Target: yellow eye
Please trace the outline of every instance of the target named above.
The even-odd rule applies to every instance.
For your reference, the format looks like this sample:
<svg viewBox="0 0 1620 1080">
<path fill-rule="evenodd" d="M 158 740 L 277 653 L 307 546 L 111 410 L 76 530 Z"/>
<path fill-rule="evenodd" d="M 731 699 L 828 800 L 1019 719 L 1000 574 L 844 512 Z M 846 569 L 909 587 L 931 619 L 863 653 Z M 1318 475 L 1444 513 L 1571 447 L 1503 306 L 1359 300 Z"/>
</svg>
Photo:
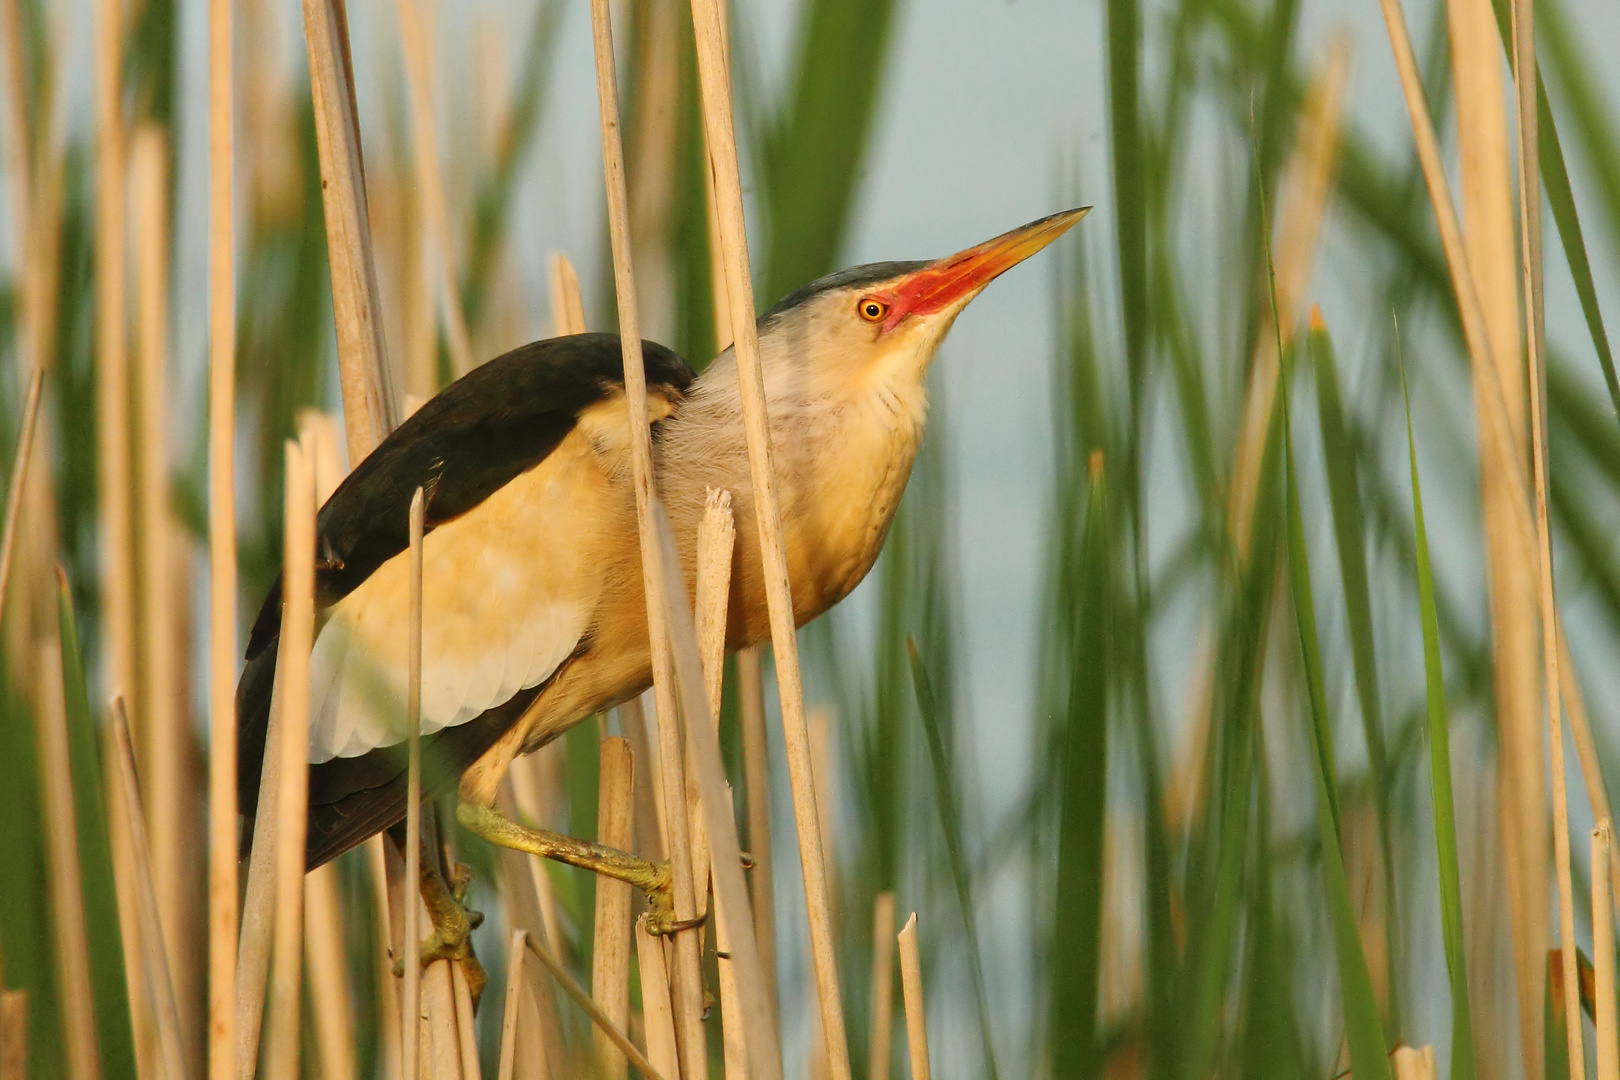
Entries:
<svg viewBox="0 0 1620 1080">
<path fill-rule="evenodd" d="M 858 302 L 857 309 L 858 314 L 863 320 L 874 323 L 881 322 L 889 312 L 891 306 L 873 297 L 864 297 Z"/>
</svg>

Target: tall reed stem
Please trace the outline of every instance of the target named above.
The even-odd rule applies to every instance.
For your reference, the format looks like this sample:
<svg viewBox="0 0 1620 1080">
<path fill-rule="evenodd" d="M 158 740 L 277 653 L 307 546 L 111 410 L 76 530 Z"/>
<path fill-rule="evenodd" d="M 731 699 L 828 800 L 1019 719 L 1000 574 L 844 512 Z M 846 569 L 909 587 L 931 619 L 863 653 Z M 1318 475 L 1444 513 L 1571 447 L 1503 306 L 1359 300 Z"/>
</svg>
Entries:
<svg viewBox="0 0 1620 1080">
<path fill-rule="evenodd" d="M 610 236 L 624 365 L 625 396 L 630 419 L 632 475 L 639 533 L 664 790 L 667 854 L 671 867 L 673 902 L 677 920 L 693 920 L 696 910 L 682 749 L 667 625 L 666 573 L 652 520 L 655 483 L 643 360 L 629 232 L 629 216 L 609 0 L 590 0 Z M 674 934 L 675 962 L 673 1000 L 683 1075 L 691 1080 L 707 1076 L 707 1048 L 702 1026 L 702 992 L 698 933 L 688 930 Z"/>
<path fill-rule="evenodd" d="M 411 501 L 409 515 L 409 616 L 408 631 L 407 716 L 408 775 L 404 881 L 407 892 L 404 914 L 404 987 L 402 997 L 402 1076 L 408 1079 L 418 1076 L 419 1064 L 421 1001 L 421 964 L 417 956 L 421 940 L 420 919 L 421 905 L 415 893 L 421 878 L 421 696 L 424 500 L 423 488 L 417 488 Z"/>
<path fill-rule="evenodd" d="M 238 902 L 237 742 L 234 691 L 237 655 L 237 546 L 234 480 L 235 401 L 235 320 L 232 0 L 209 0 L 209 366 L 208 370 L 209 704 L 209 1025 L 208 1080 L 233 1080 L 235 1048 L 235 1008 Z"/>
<path fill-rule="evenodd" d="M 729 68 L 721 13 L 716 0 L 692 0 L 700 88 L 722 249 L 725 255 L 727 290 L 754 501 L 803 874 L 817 991 L 832 1080 L 849 1080 L 851 1072 L 831 924 L 830 898 L 815 797 L 794 616 L 770 438 L 766 396 L 760 364 L 752 283 L 748 263 L 746 231 L 733 118 Z"/>
</svg>

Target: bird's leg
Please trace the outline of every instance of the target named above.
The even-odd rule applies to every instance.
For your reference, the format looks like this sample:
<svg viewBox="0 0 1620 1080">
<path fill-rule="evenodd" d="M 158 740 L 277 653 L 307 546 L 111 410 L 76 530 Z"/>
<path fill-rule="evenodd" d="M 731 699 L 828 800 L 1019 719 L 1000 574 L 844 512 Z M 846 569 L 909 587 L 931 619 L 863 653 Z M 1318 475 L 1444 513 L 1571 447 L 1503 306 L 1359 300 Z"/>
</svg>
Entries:
<svg viewBox="0 0 1620 1080">
<path fill-rule="evenodd" d="M 670 866 L 666 861 L 650 861 L 610 847 L 543 830 L 531 829 L 514 823 L 492 806 L 475 804 L 464 800 L 457 805 L 457 818 L 467 828 L 492 844 L 556 860 L 626 882 L 642 890 L 649 904 L 648 929 L 650 933 L 664 935 L 701 925 L 704 919 L 676 920 L 673 904 Z"/>
<path fill-rule="evenodd" d="M 487 974 L 472 949 L 471 932 L 483 923 L 484 915 L 465 906 L 466 896 L 472 877 L 471 868 L 457 864 L 448 883 L 441 873 L 437 861 L 424 843 L 419 876 L 419 891 L 433 927 L 431 934 L 419 946 L 419 961 L 424 967 L 438 960 L 454 961 L 462 967 L 475 1007 L 488 980 Z M 402 975 L 404 962 L 402 958 L 395 966 L 395 975 Z"/>
</svg>

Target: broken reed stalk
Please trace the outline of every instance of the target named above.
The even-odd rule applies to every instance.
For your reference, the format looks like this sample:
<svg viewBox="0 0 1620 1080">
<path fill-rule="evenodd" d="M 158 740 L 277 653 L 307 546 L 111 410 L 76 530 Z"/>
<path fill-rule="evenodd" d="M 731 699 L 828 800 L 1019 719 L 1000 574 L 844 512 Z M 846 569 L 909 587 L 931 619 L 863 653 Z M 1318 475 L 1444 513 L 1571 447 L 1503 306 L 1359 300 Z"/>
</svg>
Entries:
<svg viewBox="0 0 1620 1080">
<path fill-rule="evenodd" d="M 1563 697 L 1585 785 L 1588 792 L 1595 820 L 1613 822 L 1613 817 L 1592 732 L 1560 617 L 1558 629 L 1558 639 Z M 1620 895 L 1620 854 L 1612 842 L 1608 847 L 1608 870 L 1611 898 Z M 1591 871 L 1597 872 L 1595 863 Z"/>
<path fill-rule="evenodd" d="M 563 336 L 585 333 L 586 329 L 582 298 L 577 274 L 565 255 L 556 252 L 551 258 L 549 276 L 551 306 L 555 336 Z"/>
<path fill-rule="evenodd" d="M 232 23 L 231 0 L 209 0 L 209 358 L 208 381 L 209 701 L 209 917 L 208 1080 L 233 1080 L 235 1057 L 235 1006 L 238 900 L 237 741 L 234 690 L 237 654 L 237 543 L 234 482 L 235 318 Z"/>
<path fill-rule="evenodd" d="M 286 480 L 283 570 L 284 591 L 275 697 L 280 713 L 279 740 L 266 748 L 280 757 L 275 846 L 275 917 L 265 1075 L 273 1080 L 294 1080 L 299 1074 L 300 1028 L 302 999 L 303 901 L 308 794 L 309 695 L 309 661 L 314 639 L 315 608 L 315 508 L 313 460 L 304 447 L 290 440 L 286 444 Z"/>
<path fill-rule="evenodd" d="M 893 1011 L 893 979 L 895 898 L 893 892 L 883 891 L 874 897 L 872 938 L 873 946 L 870 1001 L 868 1080 L 889 1080 Z"/>
<path fill-rule="evenodd" d="M 438 261 L 438 275 L 446 341 L 456 377 L 471 371 L 473 358 L 470 336 L 461 300 L 451 226 L 451 218 L 443 178 L 432 99 L 432 67 L 428 37 L 419 0 L 396 0 L 411 107 L 412 135 L 417 185 Z"/>
<path fill-rule="evenodd" d="M 928 1051 L 926 1017 L 919 949 L 917 939 L 917 917 L 914 911 L 897 936 L 911 1073 L 912 1080 L 930 1080 L 931 1070 Z"/>
<path fill-rule="evenodd" d="M 353 1040 L 354 1015 L 350 997 L 342 902 L 339 895 L 336 867 L 328 863 L 307 874 L 304 880 L 304 935 L 309 994 L 321 1080 L 358 1080 L 358 1067 Z"/>
<path fill-rule="evenodd" d="M 643 1026 L 648 1058 L 657 1072 L 672 1079 L 680 1075 L 669 982 L 662 943 L 646 931 L 646 914 L 637 919 L 634 929 L 640 979 Z"/>
<path fill-rule="evenodd" d="M 101 538 L 101 587 L 107 687 L 117 691 L 132 691 L 136 684 L 132 481 L 130 458 L 129 376 L 126 351 L 125 276 L 125 165 L 124 156 L 122 14 L 121 0 L 97 0 L 95 11 L 96 208 L 94 262 L 96 369 L 98 526 Z"/>
<path fill-rule="evenodd" d="M 82 883 L 78 849 L 78 828 L 72 785 L 61 648 L 58 640 L 46 637 L 38 646 L 40 679 L 36 731 L 40 778 L 40 796 L 45 828 L 46 880 L 53 932 L 56 980 L 69 1080 L 98 1080 L 101 1072 L 94 1016 L 88 948 L 85 933 Z"/>
<path fill-rule="evenodd" d="M 1525 308 L 1534 505 L 1538 556 L 1538 594 L 1553 799 L 1554 847 L 1563 956 L 1576 956 L 1576 939 L 1567 782 L 1565 768 L 1558 629 L 1548 506 L 1548 472 L 1545 400 L 1546 391 L 1540 177 L 1539 172 L 1533 5 L 1529 0 L 1513 0 L 1511 8 L 1518 132 L 1517 158 L 1520 200 L 1519 210 Z M 1563 969 L 1565 1000 L 1573 1004 L 1565 1012 L 1570 1068 L 1574 1076 L 1585 1077 L 1585 1062 L 1577 964 L 1570 963 Z"/>
<path fill-rule="evenodd" d="M 632 891 L 629 884 L 602 875 L 596 882 L 592 963 L 592 996 L 605 1016 L 621 1030 L 629 1030 L 629 961 Z M 610 736 L 599 743 L 599 767 L 598 843 L 623 851 L 635 851 L 633 788 L 634 761 L 628 740 Z M 623 1080 L 627 1061 L 603 1031 L 598 1030 L 593 1037 L 595 1065 L 600 1080 Z"/>
<path fill-rule="evenodd" d="M 663 1074 L 638 1050 L 623 1030 L 609 1019 L 555 957 L 539 943 L 526 936 L 525 940 L 529 953 L 541 962 L 568 996 L 585 1012 L 597 1032 L 604 1034 L 638 1072 L 649 1080 L 663 1080 Z M 673 1080 L 676 1074 L 668 1074 Z"/>
<path fill-rule="evenodd" d="M 812 951 L 823 1028 L 828 1044 L 832 1080 L 849 1080 L 851 1073 L 831 927 L 830 904 L 814 791 L 791 594 L 771 450 L 767 406 L 760 364 L 732 108 L 729 71 L 721 13 L 716 0 L 691 0 L 700 88 L 726 276 L 736 361 L 775 662 L 804 881 Z"/>
<path fill-rule="evenodd" d="M 711 488 L 706 491 L 706 506 L 698 527 L 696 551 L 694 617 L 705 688 L 710 702 L 716 706 L 711 720 L 717 731 L 719 722 L 718 706 L 723 682 L 729 590 L 735 531 L 729 492 Z M 698 805 L 699 794 L 695 775 L 689 772 L 687 779 L 687 797 L 692 830 L 693 878 L 699 915 L 703 913 L 707 902 L 710 854 Z"/>
<path fill-rule="evenodd" d="M 706 507 L 698 527 L 695 580 L 695 633 L 704 686 L 711 711 L 709 720 L 718 738 L 720 720 L 719 709 L 723 684 L 727 620 L 735 531 L 730 492 L 711 488 L 706 491 Z M 742 1004 L 733 960 L 730 925 L 716 918 L 715 936 L 726 1080 L 746 1080 L 748 1073 L 748 1052 Z M 706 903 L 710 873 L 709 862 L 711 851 L 702 817 L 696 767 L 694 763 L 688 777 L 688 795 L 693 821 L 694 880 Z M 750 922 L 743 932 L 753 930 Z"/>
<path fill-rule="evenodd" d="M 677 920 L 691 920 L 697 912 L 686 801 L 683 758 L 667 622 L 667 577 L 654 523 L 655 483 L 644 370 L 629 233 L 629 216 L 609 0 L 590 0 L 609 228 L 624 366 L 624 386 L 631 438 L 631 457 L 659 735 L 659 746 L 666 818 L 666 853 L 671 869 L 674 910 Z M 702 991 L 699 934 L 689 930 L 674 934 L 673 1002 L 684 1076 L 707 1077 L 707 1049 L 702 1027 Z"/>
<path fill-rule="evenodd" d="M 117 775 L 111 787 L 117 791 L 126 824 L 133 881 L 130 882 L 136 905 L 140 939 L 138 949 L 142 959 L 140 976 L 152 1008 L 159 1057 L 166 1076 L 178 1078 L 184 1076 L 184 1054 L 175 988 L 161 919 L 133 748 L 123 697 L 114 696 L 111 706 L 109 769 Z"/>
<path fill-rule="evenodd" d="M 1433 1046 L 1425 1046 L 1420 1049 L 1408 1046 L 1399 1046 L 1391 1053 L 1391 1065 L 1396 1080 L 1437 1080 L 1437 1067 Z"/>
<path fill-rule="evenodd" d="M 347 27 L 341 0 L 302 0 L 326 228 L 341 389 L 350 462 L 359 464 L 396 424 L 398 415 L 386 355 L 365 191 L 359 125 L 348 63 Z"/>
<path fill-rule="evenodd" d="M 181 679 L 186 666 L 179 635 L 182 617 L 176 570 L 181 554 L 172 506 L 167 405 L 169 394 L 167 353 L 169 282 L 166 136 L 156 125 L 142 124 L 134 132 L 129 155 L 129 202 L 133 225 L 136 349 L 135 365 L 138 601 L 140 692 L 133 700 L 146 783 L 144 800 L 152 870 L 171 973 L 175 976 L 177 991 L 184 997 L 190 966 L 186 959 L 190 923 L 187 765 L 190 731 Z"/>
<path fill-rule="evenodd" d="M 404 883 L 407 891 L 403 921 L 404 927 L 401 1045 L 402 1077 L 412 1080 L 419 1072 L 421 997 L 421 965 L 417 956 L 422 936 L 420 925 L 421 904 L 416 894 L 421 877 L 421 700 L 423 553 L 425 502 L 424 491 L 419 486 L 413 495 L 409 513 L 409 621 L 408 626 L 407 725 L 408 769 Z"/>
<path fill-rule="evenodd" d="M 1617 1016 L 1615 948 L 1611 897 L 1608 875 L 1601 870 L 1610 860 L 1613 845 L 1611 823 L 1606 817 L 1600 817 L 1591 832 L 1590 860 L 1591 872 L 1591 901 L 1596 1008 L 1595 1023 L 1597 1039 L 1597 1080 L 1620 1080 L 1620 1020 Z"/>
<path fill-rule="evenodd" d="M 28 1080 L 28 992 L 21 990 L 0 991 L 0 1080 Z"/>
<path fill-rule="evenodd" d="M 711 720 L 715 709 L 708 699 L 694 625 L 685 602 L 686 595 L 672 529 L 661 502 L 654 505 L 654 518 L 668 578 L 664 593 L 688 746 L 699 782 L 700 804 L 711 850 L 716 920 L 728 942 L 741 1010 L 739 1017 L 748 1045 L 748 1058 L 754 1080 L 782 1080 L 782 1056 L 776 1024 L 765 1000 L 756 944 L 750 932 L 751 916 L 730 789 L 726 781 L 717 728 Z"/>
<path fill-rule="evenodd" d="M 773 863 L 770 823 L 769 779 L 761 646 L 752 646 L 736 653 L 736 671 L 746 796 L 749 852 L 754 864 L 751 871 L 754 931 L 761 960 L 765 996 L 773 1017 L 777 1008 L 774 920 Z"/>
</svg>

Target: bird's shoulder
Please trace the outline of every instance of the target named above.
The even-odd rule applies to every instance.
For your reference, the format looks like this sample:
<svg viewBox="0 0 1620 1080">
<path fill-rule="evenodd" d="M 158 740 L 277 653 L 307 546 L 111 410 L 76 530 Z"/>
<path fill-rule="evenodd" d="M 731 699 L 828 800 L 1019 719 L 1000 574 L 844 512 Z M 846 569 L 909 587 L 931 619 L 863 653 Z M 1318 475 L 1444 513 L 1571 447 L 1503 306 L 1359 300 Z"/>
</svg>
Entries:
<svg viewBox="0 0 1620 1080">
<path fill-rule="evenodd" d="M 317 516 L 317 605 L 324 608 L 336 603 L 408 546 L 409 505 L 417 487 L 425 489 L 425 525 L 429 531 L 468 512 L 515 478 L 545 460 L 576 426 L 582 414 L 623 392 L 623 358 L 617 334 L 582 334 L 531 342 L 477 367 L 424 404 L 376 447 L 339 485 Z M 648 388 L 668 399 L 679 400 L 695 377 L 689 366 L 673 350 L 646 340 L 642 348 Z M 278 578 L 255 624 L 247 651 L 250 659 L 271 643 L 280 627 L 280 583 Z"/>
</svg>

